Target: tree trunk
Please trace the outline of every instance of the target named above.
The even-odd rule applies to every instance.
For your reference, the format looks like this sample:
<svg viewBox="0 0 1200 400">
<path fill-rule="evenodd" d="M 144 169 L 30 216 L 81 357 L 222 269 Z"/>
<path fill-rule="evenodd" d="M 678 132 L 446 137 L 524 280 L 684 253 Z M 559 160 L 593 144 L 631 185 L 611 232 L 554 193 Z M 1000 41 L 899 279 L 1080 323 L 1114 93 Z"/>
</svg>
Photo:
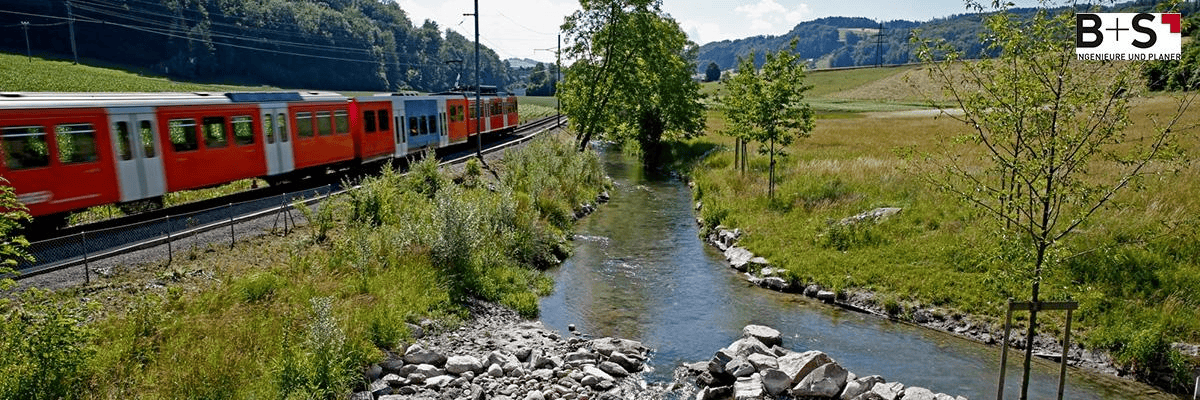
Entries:
<svg viewBox="0 0 1200 400">
<path fill-rule="evenodd" d="M 775 170 L 774 138 L 771 138 L 770 143 L 770 155 L 769 178 L 769 198 L 773 199 L 774 174 Z"/>
<path fill-rule="evenodd" d="M 1023 367 L 1023 373 L 1020 400 L 1027 400 L 1028 387 L 1030 375 L 1031 361 L 1037 322 L 1037 315 L 1040 308 L 1039 298 L 1040 278 L 1041 269 L 1045 259 L 1046 245 L 1043 240 L 1043 243 L 1039 243 L 1035 268 L 1035 275 L 1033 280 L 1029 325 L 1027 331 L 1026 340 L 1025 357 Z M 1067 351 L 1064 350 L 1064 357 Z"/>
</svg>

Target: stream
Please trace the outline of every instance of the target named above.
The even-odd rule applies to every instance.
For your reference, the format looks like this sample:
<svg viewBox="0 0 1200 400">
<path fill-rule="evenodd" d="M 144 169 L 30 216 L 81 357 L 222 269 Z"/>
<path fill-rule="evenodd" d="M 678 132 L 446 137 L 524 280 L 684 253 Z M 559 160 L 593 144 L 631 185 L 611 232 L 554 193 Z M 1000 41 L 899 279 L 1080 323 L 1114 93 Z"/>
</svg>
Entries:
<svg viewBox="0 0 1200 400">
<path fill-rule="evenodd" d="M 753 286 L 727 264 L 722 254 L 699 239 L 689 187 L 677 179 L 647 177 L 638 164 L 616 151 L 600 151 L 608 174 L 615 180 L 610 202 L 576 224 L 573 255 L 550 273 L 556 281 L 554 294 L 540 300 L 541 318 L 546 326 L 568 336 L 568 324 L 593 337 L 615 336 L 638 340 L 655 350 L 650 362 L 654 369 L 646 377 L 649 382 L 671 381 L 673 370 L 681 364 L 708 360 L 714 352 L 741 337 L 741 328 L 749 323 L 773 327 L 783 334 L 784 346 L 797 351 L 821 350 L 857 376 L 881 375 L 888 381 L 974 399 L 991 399 L 996 397 L 1000 349 L 943 333 L 826 305 L 800 295 L 779 293 Z M 1146 398 L 1153 390 L 1145 385 L 1069 368 L 1065 399 L 1113 399 Z M 1031 399 L 1054 399 L 1057 392 L 1058 364 L 1036 361 L 1030 387 Z M 1016 398 L 1019 392 L 1020 356 L 1011 353 L 1004 397 Z"/>
</svg>

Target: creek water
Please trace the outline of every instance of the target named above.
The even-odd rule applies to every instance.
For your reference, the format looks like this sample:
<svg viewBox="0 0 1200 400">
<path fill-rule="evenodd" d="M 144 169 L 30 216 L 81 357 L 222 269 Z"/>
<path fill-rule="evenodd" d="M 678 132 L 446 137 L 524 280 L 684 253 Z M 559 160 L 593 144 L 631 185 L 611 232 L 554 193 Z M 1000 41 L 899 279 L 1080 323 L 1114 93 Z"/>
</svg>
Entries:
<svg viewBox="0 0 1200 400">
<path fill-rule="evenodd" d="M 821 350 L 858 376 L 879 374 L 889 381 L 973 399 L 990 399 L 996 396 L 1000 350 L 940 332 L 825 305 L 794 294 L 785 294 L 754 287 L 728 265 L 720 252 L 704 243 L 699 237 L 689 188 L 677 179 L 647 177 L 636 163 L 615 151 L 601 151 L 607 172 L 616 182 L 610 202 L 576 224 L 573 255 L 551 272 L 556 281 L 554 294 L 540 300 L 541 321 L 567 336 L 570 323 L 592 337 L 615 336 L 638 340 L 655 350 L 650 362 L 654 369 L 646 378 L 652 382 L 670 381 L 674 369 L 681 364 L 708 360 L 715 351 L 740 338 L 743 325 L 760 324 L 778 329 L 784 335 L 784 346 L 798 351 Z M 1065 399 L 1109 399 L 1146 398 L 1150 390 L 1147 386 L 1076 370 L 1069 370 Z M 1030 399 L 1055 399 L 1058 376 L 1057 365 L 1038 361 L 1031 379 Z M 1005 398 L 1016 398 L 1019 390 L 1019 356 L 1010 355 Z"/>
</svg>

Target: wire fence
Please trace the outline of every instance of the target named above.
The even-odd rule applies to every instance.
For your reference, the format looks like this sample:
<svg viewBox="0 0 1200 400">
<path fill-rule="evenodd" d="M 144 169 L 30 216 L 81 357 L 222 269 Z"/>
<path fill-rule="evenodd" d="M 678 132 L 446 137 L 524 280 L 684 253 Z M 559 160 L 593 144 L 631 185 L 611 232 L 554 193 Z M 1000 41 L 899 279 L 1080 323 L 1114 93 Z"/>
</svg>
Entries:
<svg viewBox="0 0 1200 400">
<path fill-rule="evenodd" d="M 195 211 L 167 216 L 130 225 L 82 232 L 67 236 L 31 243 L 28 249 L 35 261 L 19 263 L 17 270 L 21 278 L 59 270 L 81 266 L 85 268 L 85 279 L 90 280 L 90 265 L 96 261 L 137 250 L 163 245 L 167 245 L 167 263 L 173 261 L 177 251 L 175 244 L 186 238 L 223 229 L 219 234 L 227 234 L 228 242 L 231 247 L 241 238 L 256 236 L 263 230 L 286 233 L 295 227 L 297 218 L 293 212 L 294 204 L 299 201 L 311 204 L 327 197 L 339 188 L 333 184 L 320 187 L 297 191 Z M 270 217 L 269 227 L 238 227 L 241 222 L 256 219 L 265 220 Z"/>
</svg>

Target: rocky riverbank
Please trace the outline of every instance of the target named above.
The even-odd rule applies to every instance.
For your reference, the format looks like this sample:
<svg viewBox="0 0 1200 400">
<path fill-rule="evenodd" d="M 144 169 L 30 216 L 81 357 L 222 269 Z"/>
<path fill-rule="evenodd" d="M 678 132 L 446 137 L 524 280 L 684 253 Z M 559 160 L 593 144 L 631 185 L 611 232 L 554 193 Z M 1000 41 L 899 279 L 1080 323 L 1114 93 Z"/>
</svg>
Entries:
<svg viewBox="0 0 1200 400">
<path fill-rule="evenodd" d="M 693 376 L 698 389 L 693 397 L 697 400 L 710 400 L 732 398 L 739 400 L 786 398 L 807 399 L 874 400 L 966 400 L 966 397 L 935 393 L 922 387 L 908 387 L 898 382 L 887 382 L 883 377 L 876 375 L 860 377 L 842 367 L 826 354 L 819 351 L 797 352 L 784 348 L 780 332 L 770 327 L 755 325 L 744 326 L 742 338 L 717 351 L 709 361 L 685 365 L 682 376 Z"/>
<path fill-rule="evenodd" d="M 446 330 L 432 324 L 411 327 L 420 339 L 405 348 L 403 354 L 390 354 L 385 361 L 367 368 L 363 382 L 371 382 L 352 395 L 351 400 L 449 399 L 546 400 L 624 399 L 637 397 L 648 388 L 642 376 L 650 350 L 637 341 L 614 338 L 590 339 L 578 334 L 566 338 L 546 328 L 539 322 L 523 320 L 513 310 L 483 302 L 475 302 L 470 305 L 472 319 L 458 329 Z"/>
</svg>

